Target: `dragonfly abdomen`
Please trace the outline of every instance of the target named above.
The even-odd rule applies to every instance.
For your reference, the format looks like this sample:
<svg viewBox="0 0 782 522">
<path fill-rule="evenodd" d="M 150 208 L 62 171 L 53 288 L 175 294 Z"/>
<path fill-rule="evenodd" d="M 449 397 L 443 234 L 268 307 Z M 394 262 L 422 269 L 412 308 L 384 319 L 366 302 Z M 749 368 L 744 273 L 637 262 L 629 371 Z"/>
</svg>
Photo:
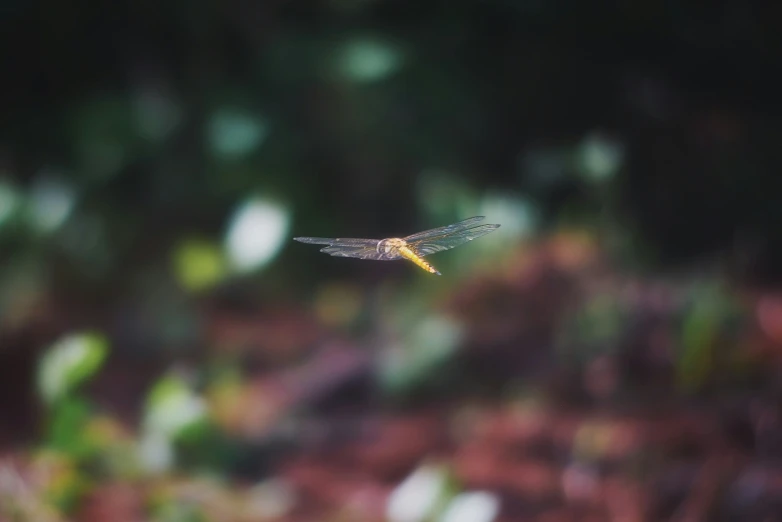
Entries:
<svg viewBox="0 0 782 522">
<path fill-rule="evenodd" d="M 407 246 L 401 246 L 398 250 L 401 256 L 411 261 L 418 266 L 423 269 L 433 274 L 441 275 L 439 271 L 421 257 L 413 250 Z"/>
</svg>

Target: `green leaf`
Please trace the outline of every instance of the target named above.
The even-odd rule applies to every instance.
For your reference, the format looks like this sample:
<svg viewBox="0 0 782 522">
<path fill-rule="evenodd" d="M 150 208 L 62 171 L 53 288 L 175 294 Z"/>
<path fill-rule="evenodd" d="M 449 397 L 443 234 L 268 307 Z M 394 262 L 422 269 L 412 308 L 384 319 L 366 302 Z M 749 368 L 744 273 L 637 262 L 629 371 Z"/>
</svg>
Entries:
<svg viewBox="0 0 782 522">
<path fill-rule="evenodd" d="M 49 420 L 48 445 L 51 449 L 56 449 L 74 458 L 78 459 L 86 456 L 90 453 L 93 446 L 88 440 L 83 437 L 84 430 L 91 416 L 91 407 L 85 399 L 68 397 L 58 403 Z"/>
<path fill-rule="evenodd" d="M 150 392 L 147 404 L 145 422 L 145 430 L 151 433 L 159 434 L 169 439 L 173 439 L 182 435 L 190 428 L 206 420 L 206 405 L 203 399 L 192 391 L 183 378 L 173 375 L 169 375 L 161 379 Z"/>
<path fill-rule="evenodd" d="M 43 356 L 39 365 L 38 380 L 38 386 L 39 392 L 46 401 L 51 404 L 60 399 L 76 386 L 88 378 L 99 369 L 107 354 L 108 348 L 108 342 L 102 335 L 91 332 L 66 335 L 54 344 Z"/>
</svg>

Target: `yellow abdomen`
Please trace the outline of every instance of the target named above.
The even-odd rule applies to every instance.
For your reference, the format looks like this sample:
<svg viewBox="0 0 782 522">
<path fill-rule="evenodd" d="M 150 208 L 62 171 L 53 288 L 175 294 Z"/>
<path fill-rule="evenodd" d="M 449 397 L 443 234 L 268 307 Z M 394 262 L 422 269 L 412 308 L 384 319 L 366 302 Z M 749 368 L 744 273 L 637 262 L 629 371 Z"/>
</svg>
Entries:
<svg viewBox="0 0 782 522">
<path fill-rule="evenodd" d="M 401 246 L 398 250 L 399 254 L 405 258 L 411 261 L 421 268 L 429 272 L 434 274 L 441 275 L 439 271 L 433 267 L 433 266 L 418 255 L 411 249 L 406 246 Z"/>
</svg>

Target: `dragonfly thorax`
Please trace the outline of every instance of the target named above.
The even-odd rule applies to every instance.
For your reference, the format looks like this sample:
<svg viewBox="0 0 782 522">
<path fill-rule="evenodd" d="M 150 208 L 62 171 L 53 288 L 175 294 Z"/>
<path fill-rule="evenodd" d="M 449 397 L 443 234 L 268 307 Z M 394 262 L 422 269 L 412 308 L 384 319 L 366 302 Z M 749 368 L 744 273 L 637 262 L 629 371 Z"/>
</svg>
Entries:
<svg viewBox="0 0 782 522">
<path fill-rule="evenodd" d="M 397 252 L 399 248 L 406 246 L 406 242 L 402 239 L 398 238 L 388 238 L 382 240 L 378 242 L 377 247 L 377 252 L 381 254 L 391 254 Z"/>
</svg>

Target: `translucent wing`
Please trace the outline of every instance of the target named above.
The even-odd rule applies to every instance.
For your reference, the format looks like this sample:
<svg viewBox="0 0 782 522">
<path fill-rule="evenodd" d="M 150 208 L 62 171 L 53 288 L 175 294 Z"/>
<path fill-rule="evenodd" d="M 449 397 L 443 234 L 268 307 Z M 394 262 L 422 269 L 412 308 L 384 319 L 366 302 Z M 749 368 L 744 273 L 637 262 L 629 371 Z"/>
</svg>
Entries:
<svg viewBox="0 0 782 522">
<path fill-rule="evenodd" d="M 294 240 L 299 242 L 311 244 L 338 245 L 357 247 L 367 247 L 371 246 L 375 248 L 379 241 L 380 240 L 374 239 L 344 238 L 332 238 L 310 237 L 295 237 Z"/>
<path fill-rule="evenodd" d="M 399 259 L 400 256 L 381 253 L 377 252 L 377 246 L 380 240 L 374 239 L 343 238 L 298 237 L 293 239 L 303 243 L 328 245 L 320 250 L 320 251 L 336 257 L 346 257 L 373 260 L 390 260 Z"/>
<path fill-rule="evenodd" d="M 436 228 L 417 233 L 403 238 L 408 243 L 448 235 L 472 227 L 484 219 L 484 216 L 476 216 L 450 225 Z"/>
<path fill-rule="evenodd" d="M 460 230 L 443 235 L 434 237 L 430 237 L 411 242 L 408 241 L 408 246 L 422 257 L 438 252 L 448 250 L 489 233 L 497 229 L 501 225 L 493 224 L 486 224 L 464 230 Z"/>
<path fill-rule="evenodd" d="M 396 255 L 391 255 L 384 253 L 379 253 L 376 248 L 376 243 L 369 247 L 363 247 L 340 245 L 336 245 L 324 247 L 320 251 L 336 257 L 346 257 L 370 260 L 393 260 L 398 259 L 402 256 Z"/>
</svg>

